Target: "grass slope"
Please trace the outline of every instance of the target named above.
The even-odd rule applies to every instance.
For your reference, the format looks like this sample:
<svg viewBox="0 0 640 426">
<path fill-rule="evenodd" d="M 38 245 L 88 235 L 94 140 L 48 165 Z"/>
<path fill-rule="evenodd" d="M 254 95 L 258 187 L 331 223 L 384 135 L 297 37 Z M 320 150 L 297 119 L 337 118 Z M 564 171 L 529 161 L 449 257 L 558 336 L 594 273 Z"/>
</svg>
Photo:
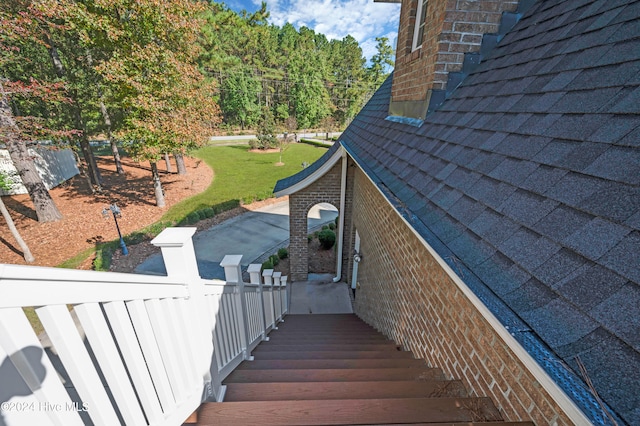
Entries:
<svg viewBox="0 0 640 426">
<path fill-rule="evenodd" d="M 277 181 L 300 171 L 303 162 L 312 163 L 327 151 L 323 148 L 302 144 L 292 144 L 287 147 L 282 156 L 283 167 L 274 165 L 280 160 L 280 153 L 263 153 L 249 152 L 247 145 L 227 146 L 211 146 L 202 148 L 195 152 L 195 156 L 205 161 L 214 171 L 214 178 L 212 184 L 202 193 L 175 205 L 165 214 L 162 220 L 180 222 L 190 213 L 198 211 L 208 207 L 212 207 L 245 203 L 268 198 L 273 195 L 272 191 Z"/>
</svg>

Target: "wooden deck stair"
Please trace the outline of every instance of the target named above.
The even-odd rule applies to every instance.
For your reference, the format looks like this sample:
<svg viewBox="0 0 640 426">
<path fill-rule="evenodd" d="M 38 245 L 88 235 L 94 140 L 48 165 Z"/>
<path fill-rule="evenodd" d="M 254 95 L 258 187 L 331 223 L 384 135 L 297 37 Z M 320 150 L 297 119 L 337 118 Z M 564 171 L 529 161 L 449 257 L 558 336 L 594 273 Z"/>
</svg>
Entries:
<svg viewBox="0 0 640 426">
<path fill-rule="evenodd" d="M 253 352 L 254 361 L 245 361 L 223 381 L 227 387 L 225 402 L 203 404 L 198 413 L 198 425 L 331 425 L 360 424 L 480 425 L 503 426 L 510 425 L 533 426 L 530 422 L 511 423 L 502 421 L 500 414 L 489 398 L 469 397 L 461 381 L 446 379 L 440 369 L 427 367 L 423 360 L 414 359 L 409 352 L 402 352 L 395 344 L 353 315 L 290 315 L 269 335 L 270 341 L 261 343 Z"/>
</svg>

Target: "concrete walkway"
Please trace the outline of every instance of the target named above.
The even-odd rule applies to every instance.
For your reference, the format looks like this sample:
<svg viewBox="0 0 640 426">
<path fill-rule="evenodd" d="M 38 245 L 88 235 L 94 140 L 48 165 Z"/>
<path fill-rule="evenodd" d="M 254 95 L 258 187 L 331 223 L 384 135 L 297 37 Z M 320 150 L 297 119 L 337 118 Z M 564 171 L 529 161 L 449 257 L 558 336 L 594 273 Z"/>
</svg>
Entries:
<svg viewBox="0 0 640 426">
<path fill-rule="evenodd" d="M 295 282 L 291 284 L 290 303 L 290 314 L 334 314 L 353 313 L 348 285 L 343 282 L 334 283 L 332 274 L 309 274 L 309 280 L 304 282 Z"/>
<path fill-rule="evenodd" d="M 270 255 L 276 253 L 277 249 L 288 245 L 289 233 L 289 211 L 288 200 L 260 208 L 262 209 L 245 213 L 223 222 L 205 231 L 196 233 L 193 239 L 200 276 L 207 279 L 224 279 L 224 270 L 219 264 L 225 255 L 243 255 L 241 264 L 244 270 L 251 263 L 255 263 L 265 255 Z M 311 230 L 335 219 L 338 212 L 331 204 L 322 203 L 313 207 L 308 216 L 309 229 Z M 147 274 L 166 275 L 166 270 L 161 254 L 151 256 L 135 269 L 136 273 Z"/>
</svg>

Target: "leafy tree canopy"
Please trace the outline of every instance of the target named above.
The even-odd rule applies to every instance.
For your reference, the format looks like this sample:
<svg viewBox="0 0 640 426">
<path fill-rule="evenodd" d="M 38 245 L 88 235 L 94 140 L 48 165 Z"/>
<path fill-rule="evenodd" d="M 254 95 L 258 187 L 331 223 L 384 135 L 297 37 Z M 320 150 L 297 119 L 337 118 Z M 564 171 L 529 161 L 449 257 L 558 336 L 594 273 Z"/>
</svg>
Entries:
<svg viewBox="0 0 640 426">
<path fill-rule="evenodd" d="M 202 48 L 199 64 L 204 73 L 219 82 L 220 92 L 219 100 L 225 124 L 232 126 L 257 126 L 263 107 L 269 108 L 279 128 L 286 127 L 285 120 L 294 117 L 301 128 L 317 127 L 329 116 L 340 128 L 349 122 L 388 74 L 393 63 L 393 53 L 387 39 L 378 39 L 378 54 L 373 57 L 371 66 L 367 67 L 361 48 L 355 38 L 348 36 L 341 40 L 328 40 L 326 36 L 304 26 L 297 30 L 291 23 L 286 23 L 281 27 L 268 23 L 269 13 L 265 2 L 254 14 L 244 11 L 237 13 L 220 3 L 211 3 L 209 9 L 204 12 L 204 24 L 200 41 Z"/>
</svg>

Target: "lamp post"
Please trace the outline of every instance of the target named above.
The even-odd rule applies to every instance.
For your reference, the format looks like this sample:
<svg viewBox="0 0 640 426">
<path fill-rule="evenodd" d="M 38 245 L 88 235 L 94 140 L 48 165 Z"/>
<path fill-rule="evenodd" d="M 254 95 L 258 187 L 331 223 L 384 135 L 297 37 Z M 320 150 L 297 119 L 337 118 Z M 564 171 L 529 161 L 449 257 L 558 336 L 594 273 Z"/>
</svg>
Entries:
<svg viewBox="0 0 640 426">
<path fill-rule="evenodd" d="M 118 217 L 121 217 L 121 210 L 116 204 L 112 204 L 107 207 L 103 208 L 102 214 L 105 219 L 109 219 L 109 213 L 111 212 L 113 216 L 119 237 L 120 244 L 122 251 L 122 255 L 128 255 L 128 250 L 124 241 L 118 222 Z"/>
</svg>

